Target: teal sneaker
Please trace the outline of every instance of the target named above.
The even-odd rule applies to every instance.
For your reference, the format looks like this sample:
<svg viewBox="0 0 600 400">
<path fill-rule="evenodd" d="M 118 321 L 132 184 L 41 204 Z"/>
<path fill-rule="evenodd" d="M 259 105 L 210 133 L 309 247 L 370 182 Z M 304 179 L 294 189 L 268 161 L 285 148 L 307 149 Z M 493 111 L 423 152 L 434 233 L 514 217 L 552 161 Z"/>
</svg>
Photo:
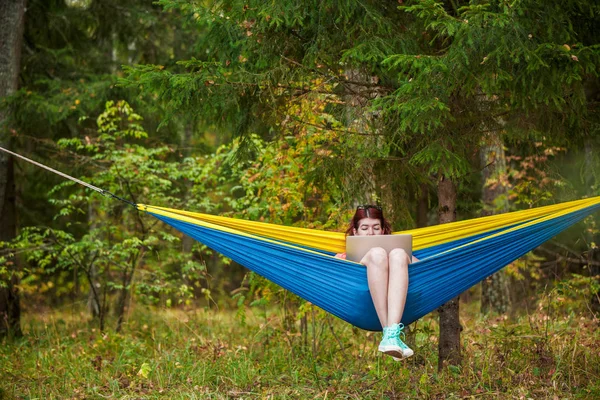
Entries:
<svg viewBox="0 0 600 400">
<path fill-rule="evenodd" d="M 412 356 L 415 353 L 400 339 L 400 335 L 404 335 L 403 328 L 404 328 L 403 324 L 395 324 L 391 326 L 383 328 L 383 339 L 379 345 L 378 350 L 383 353 L 392 356 L 395 361 Z"/>
</svg>

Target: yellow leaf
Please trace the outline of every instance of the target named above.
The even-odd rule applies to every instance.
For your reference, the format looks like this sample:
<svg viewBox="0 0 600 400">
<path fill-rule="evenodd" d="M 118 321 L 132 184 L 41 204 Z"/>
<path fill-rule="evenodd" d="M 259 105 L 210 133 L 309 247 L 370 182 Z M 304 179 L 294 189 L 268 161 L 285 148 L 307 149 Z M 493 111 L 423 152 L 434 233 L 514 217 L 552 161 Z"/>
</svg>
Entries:
<svg viewBox="0 0 600 400">
<path fill-rule="evenodd" d="M 149 364 L 147 363 L 143 363 L 140 368 L 140 369 L 137 374 L 137 375 L 143 377 L 141 378 L 147 379 L 150 371 L 151 371 L 151 368 Z"/>
</svg>

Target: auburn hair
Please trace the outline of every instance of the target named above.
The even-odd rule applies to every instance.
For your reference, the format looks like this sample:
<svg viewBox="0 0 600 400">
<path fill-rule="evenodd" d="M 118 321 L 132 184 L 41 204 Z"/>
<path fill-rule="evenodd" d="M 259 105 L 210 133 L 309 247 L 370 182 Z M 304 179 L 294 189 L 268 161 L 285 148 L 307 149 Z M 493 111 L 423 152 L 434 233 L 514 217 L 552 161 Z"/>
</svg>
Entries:
<svg viewBox="0 0 600 400">
<path fill-rule="evenodd" d="M 392 233 L 391 225 L 384 217 L 381 207 L 374 205 L 367 205 L 363 206 L 359 206 L 350 222 L 348 227 L 346 231 L 346 236 L 354 236 L 354 230 L 358 230 L 359 221 L 365 218 L 371 218 L 378 219 L 380 222 L 382 230 L 384 235 L 388 235 Z"/>
</svg>

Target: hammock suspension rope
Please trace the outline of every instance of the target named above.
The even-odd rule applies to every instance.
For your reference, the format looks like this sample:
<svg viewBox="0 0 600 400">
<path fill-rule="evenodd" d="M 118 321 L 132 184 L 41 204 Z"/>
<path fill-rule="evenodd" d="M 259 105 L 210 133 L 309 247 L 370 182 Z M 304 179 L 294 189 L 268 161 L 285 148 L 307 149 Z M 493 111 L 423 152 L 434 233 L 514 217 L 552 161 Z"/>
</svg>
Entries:
<svg viewBox="0 0 600 400">
<path fill-rule="evenodd" d="M 0 151 L 2 151 L 13 156 L 28 162 L 39 167 L 47 170 L 56 174 L 79 184 L 97 192 L 104 196 L 113 198 L 126 203 L 132 206 L 137 209 L 138 207 L 136 203 L 130 201 L 120 197 L 106 190 L 100 188 L 61 172 L 57 170 L 23 156 L 2 147 L 0 147 Z"/>
<path fill-rule="evenodd" d="M 285 226 L 134 203 L 109 192 L 0 147 L 0 150 L 80 184 L 101 194 L 124 202 L 159 219 L 165 223 L 336 316 L 362 329 L 382 330 L 368 288 L 366 269 L 363 265 L 334 257 L 335 253 L 344 252 L 345 237 L 343 233 Z M 409 285 L 406 306 L 401 323 L 407 325 L 425 315 L 581 220 L 600 209 L 600 196 L 546 206 L 399 232 L 413 234 L 413 253 L 421 260 L 409 266 Z"/>
</svg>

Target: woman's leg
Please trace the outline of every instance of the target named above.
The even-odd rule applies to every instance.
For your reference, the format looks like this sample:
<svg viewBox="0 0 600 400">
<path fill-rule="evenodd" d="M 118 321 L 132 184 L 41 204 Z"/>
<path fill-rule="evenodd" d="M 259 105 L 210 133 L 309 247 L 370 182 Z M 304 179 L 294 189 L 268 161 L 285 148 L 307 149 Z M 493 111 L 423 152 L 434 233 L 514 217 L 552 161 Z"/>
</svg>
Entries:
<svg viewBox="0 0 600 400">
<path fill-rule="evenodd" d="M 388 255 L 385 249 L 381 248 L 372 248 L 363 258 L 361 261 L 367 268 L 368 285 L 375 308 L 382 327 L 388 327 L 388 284 L 389 280 L 388 267 Z"/>
<path fill-rule="evenodd" d="M 402 333 L 403 325 L 399 324 L 404 308 L 408 285 L 408 268 L 409 260 L 405 250 L 395 249 L 388 254 L 384 248 L 373 248 L 365 256 L 360 262 L 367 266 L 368 285 L 377 314 L 383 328 L 383 338 L 378 347 L 379 351 L 391 356 L 397 361 L 403 358 L 413 356 L 413 351 L 399 338 Z"/>
<path fill-rule="evenodd" d="M 408 266 L 410 262 L 408 255 L 403 249 L 393 249 L 389 254 L 389 280 L 387 294 L 387 318 L 388 326 L 399 323 L 403 314 L 405 306 L 408 288 Z"/>
</svg>

